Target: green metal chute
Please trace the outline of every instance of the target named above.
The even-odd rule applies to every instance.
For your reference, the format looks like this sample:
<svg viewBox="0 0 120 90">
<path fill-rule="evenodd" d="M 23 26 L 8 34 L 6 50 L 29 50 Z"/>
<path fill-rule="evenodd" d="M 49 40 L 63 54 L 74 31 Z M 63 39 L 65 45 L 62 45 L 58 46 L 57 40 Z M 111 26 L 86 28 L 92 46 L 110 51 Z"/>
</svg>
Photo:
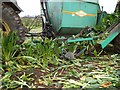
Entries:
<svg viewBox="0 0 120 90">
<path fill-rule="evenodd" d="M 96 23 L 97 19 L 97 15 L 99 10 L 98 0 L 71 0 L 68 2 L 65 0 L 66 1 L 60 0 L 59 1 L 58 3 L 56 0 L 48 0 L 46 7 L 47 6 L 48 15 L 54 29 L 54 31 L 56 34 L 57 35 L 73 35 L 78 34 L 81 30 L 82 28 L 89 27 L 93 27 L 95 26 L 97 22 Z"/>
</svg>

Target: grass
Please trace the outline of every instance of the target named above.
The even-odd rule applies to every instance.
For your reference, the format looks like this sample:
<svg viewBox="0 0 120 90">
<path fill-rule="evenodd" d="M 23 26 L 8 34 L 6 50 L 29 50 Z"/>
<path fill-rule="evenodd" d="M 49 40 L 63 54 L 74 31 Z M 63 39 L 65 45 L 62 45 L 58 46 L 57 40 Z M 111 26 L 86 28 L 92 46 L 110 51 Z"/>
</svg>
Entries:
<svg viewBox="0 0 120 90">
<path fill-rule="evenodd" d="M 36 27 L 38 28 L 35 28 L 31 30 L 30 29 L 30 33 L 41 33 L 42 32 L 42 28 L 40 27 Z"/>
<path fill-rule="evenodd" d="M 0 59 L 2 56 L 2 41 L 1 43 L 2 39 L 2 36 L 1 35 L 2 29 L 0 27 Z"/>
<path fill-rule="evenodd" d="M 15 42 L 17 39 L 16 40 L 17 36 L 16 37 L 14 32 L 10 32 L 9 35 L 5 36 L 2 37 L 2 59 L 6 61 L 9 61 L 13 56 L 14 58 L 15 50 L 16 50 L 15 46 L 16 42 Z"/>
<path fill-rule="evenodd" d="M 1 82 L 2 80 L 2 88 L 7 89 L 16 89 L 25 87 L 32 88 L 114 88 L 112 89 L 117 88 L 120 86 L 119 73 L 120 67 L 118 62 L 120 61 L 120 56 L 119 54 L 109 55 L 104 55 L 97 57 L 86 56 L 82 56 L 71 61 L 64 58 L 60 60 L 59 56 L 61 53 L 61 49 L 62 47 L 55 41 L 46 39 L 44 42 L 40 39 L 39 38 L 40 43 L 33 43 L 32 40 L 23 44 L 19 46 L 19 51 L 20 51 L 17 57 L 11 58 L 10 57 L 9 63 L 10 67 L 7 67 L 7 71 L 3 74 L 3 78 L 0 79 Z"/>
</svg>

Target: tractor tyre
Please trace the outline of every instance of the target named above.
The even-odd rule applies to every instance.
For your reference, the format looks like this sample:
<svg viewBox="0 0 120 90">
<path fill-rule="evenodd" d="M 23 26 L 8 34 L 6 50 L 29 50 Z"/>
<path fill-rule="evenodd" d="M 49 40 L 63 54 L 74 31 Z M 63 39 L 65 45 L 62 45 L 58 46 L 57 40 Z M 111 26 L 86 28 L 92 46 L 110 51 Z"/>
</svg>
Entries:
<svg viewBox="0 0 120 90">
<path fill-rule="evenodd" d="M 116 53 L 120 53 L 120 33 L 113 41 L 114 48 Z"/>
<path fill-rule="evenodd" d="M 2 26 L 3 36 L 4 34 L 7 35 L 11 32 L 15 32 L 16 38 L 18 37 L 18 38 L 15 42 L 17 43 L 15 44 L 20 44 L 24 42 L 25 38 L 25 33 L 27 30 L 28 29 L 24 27 L 18 14 L 20 14 L 11 7 L 10 6 L 3 3 L 2 4 L 2 16 L 0 20 L 2 21 L 0 22 Z"/>
</svg>

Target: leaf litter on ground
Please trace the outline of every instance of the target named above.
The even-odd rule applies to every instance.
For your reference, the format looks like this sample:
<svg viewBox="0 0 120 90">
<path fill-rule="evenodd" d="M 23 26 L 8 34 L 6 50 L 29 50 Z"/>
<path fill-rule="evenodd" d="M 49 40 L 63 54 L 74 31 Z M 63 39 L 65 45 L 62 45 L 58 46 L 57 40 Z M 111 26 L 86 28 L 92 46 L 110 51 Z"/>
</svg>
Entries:
<svg viewBox="0 0 120 90">
<path fill-rule="evenodd" d="M 23 87 L 25 86 L 29 88 L 33 87 L 36 88 L 40 87 L 47 88 L 95 88 L 103 88 L 116 87 L 120 87 L 119 77 L 120 73 L 118 73 L 120 70 L 120 64 L 119 66 L 120 55 L 118 54 L 109 55 L 111 54 L 95 56 L 88 56 L 82 55 L 78 58 L 76 58 L 73 60 L 67 60 L 63 58 L 58 58 L 61 53 L 61 51 L 62 47 L 58 47 L 60 46 L 55 42 L 51 40 L 47 40 L 44 42 L 40 41 L 41 43 L 36 44 L 31 41 L 28 42 L 30 43 L 25 43 L 18 48 L 20 48 L 20 52 L 18 56 L 17 57 L 13 57 L 9 59 L 10 64 L 8 64 L 6 74 L 3 74 L 3 76 L 0 80 L 1 81 L 3 82 L 2 87 L 7 89 L 14 88 Z M 71 45 L 70 50 L 72 51 Z M 24 48 L 24 50 L 21 49 Z M 14 87 L 11 86 L 15 85 L 14 86 Z"/>
</svg>

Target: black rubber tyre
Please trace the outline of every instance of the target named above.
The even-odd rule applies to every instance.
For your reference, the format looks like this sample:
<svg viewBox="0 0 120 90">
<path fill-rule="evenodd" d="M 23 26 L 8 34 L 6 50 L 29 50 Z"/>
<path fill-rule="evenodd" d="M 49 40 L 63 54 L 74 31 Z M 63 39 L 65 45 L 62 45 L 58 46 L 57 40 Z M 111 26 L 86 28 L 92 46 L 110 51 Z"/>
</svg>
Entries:
<svg viewBox="0 0 120 90">
<path fill-rule="evenodd" d="M 120 33 L 113 41 L 113 45 L 114 45 L 115 52 L 120 54 Z"/>
<path fill-rule="evenodd" d="M 9 28 L 9 32 L 7 29 L 6 31 L 6 27 L 5 29 L 3 23 L 2 26 L 3 33 L 7 32 L 8 33 L 12 31 L 13 33 L 13 31 L 16 32 L 16 38 L 18 36 L 19 39 L 17 40 L 17 44 L 20 44 L 24 42 L 25 38 L 25 33 L 27 30 L 23 25 L 19 16 L 17 12 L 11 7 L 10 6 L 3 3 L 2 6 L 2 24 L 3 22 L 6 23 Z"/>
</svg>

